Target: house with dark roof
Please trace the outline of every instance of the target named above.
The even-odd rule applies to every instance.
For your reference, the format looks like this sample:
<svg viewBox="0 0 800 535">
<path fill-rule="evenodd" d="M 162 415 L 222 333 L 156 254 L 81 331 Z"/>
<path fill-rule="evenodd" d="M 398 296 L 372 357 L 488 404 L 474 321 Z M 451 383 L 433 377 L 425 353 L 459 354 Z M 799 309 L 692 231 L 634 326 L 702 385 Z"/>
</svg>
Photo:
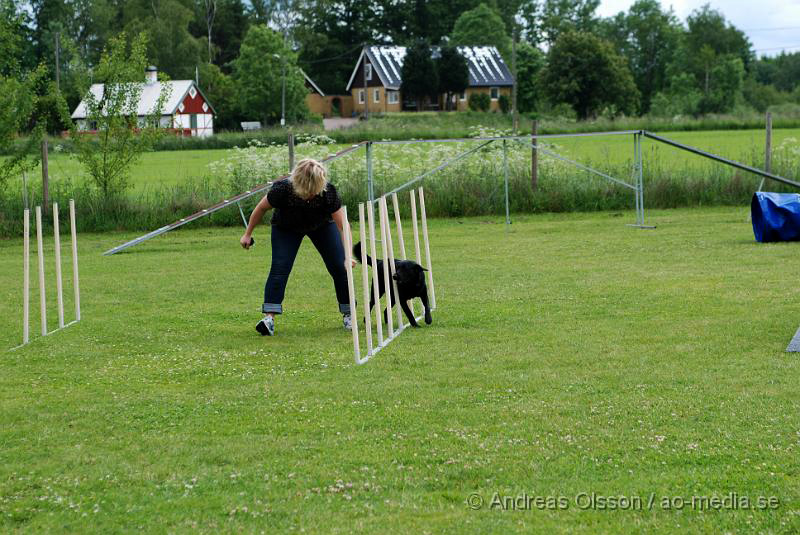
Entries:
<svg viewBox="0 0 800 535">
<path fill-rule="evenodd" d="M 390 112 L 416 108 L 416 103 L 410 99 L 404 99 L 401 93 L 401 74 L 406 48 L 397 46 L 369 46 L 363 48 L 346 88 L 353 98 L 354 112 L 363 113 L 366 108 L 370 112 Z M 492 111 L 499 109 L 499 99 L 502 94 L 510 97 L 513 81 L 512 75 L 496 48 L 492 46 L 459 46 L 458 50 L 467 62 L 469 74 L 469 87 L 460 95 L 454 95 L 454 108 L 460 111 L 467 110 L 470 96 L 479 93 L 484 93 L 490 95 L 490 107 Z M 436 101 L 426 103 L 426 109 L 444 109 L 445 95 L 440 95 Z M 438 54 L 439 50 L 434 48 L 432 52 L 435 58 Z"/>
<path fill-rule="evenodd" d="M 308 76 L 306 72 L 301 69 L 300 70 L 304 77 L 306 89 L 308 90 L 305 100 L 307 106 L 310 112 L 321 115 L 324 117 L 350 117 L 353 113 L 352 95 L 326 95 L 314 81 Z"/>
</svg>

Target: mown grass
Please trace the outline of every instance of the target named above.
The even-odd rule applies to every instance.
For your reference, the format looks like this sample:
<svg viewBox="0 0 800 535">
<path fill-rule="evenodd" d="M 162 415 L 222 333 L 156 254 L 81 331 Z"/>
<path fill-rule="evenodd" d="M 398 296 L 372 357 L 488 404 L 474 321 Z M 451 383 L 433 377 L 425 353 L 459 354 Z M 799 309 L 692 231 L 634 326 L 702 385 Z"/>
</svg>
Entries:
<svg viewBox="0 0 800 535">
<path fill-rule="evenodd" d="M 291 279 L 276 338 L 260 338 L 254 331 L 268 259 L 268 229 L 258 229 L 256 249 L 241 251 L 235 229 L 202 229 L 170 233 L 124 254 L 103 258 L 99 253 L 133 235 L 116 233 L 80 236 L 83 322 L 0 358 L 0 531 L 105 533 L 121 531 L 315 533 L 793 533 L 800 529 L 798 358 L 782 352 L 797 327 L 798 290 L 787 268 L 797 256 L 796 244 L 756 245 L 743 208 L 649 212 L 657 231 L 629 229 L 632 212 L 516 217 L 508 232 L 497 217 L 429 221 L 438 306 L 432 326 L 406 332 L 365 366 L 353 365 L 350 335 L 341 329 L 330 279 L 312 246 L 304 244 Z M 772 510 L 665 511 L 657 500 L 652 510 L 579 510 L 574 496 L 594 492 L 600 495 L 658 497 L 704 495 L 775 496 L 779 505 Z M 20 336 L 21 243 L 16 240 L 0 244 L 0 348 L 17 344 Z M 488 508 L 494 494 L 567 497 L 568 510 L 505 511 Z M 464 501 L 475 492 L 485 501 L 480 511 L 471 510 Z M 48 285 L 52 279 L 52 255 L 48 253 Z"/>
</svg>

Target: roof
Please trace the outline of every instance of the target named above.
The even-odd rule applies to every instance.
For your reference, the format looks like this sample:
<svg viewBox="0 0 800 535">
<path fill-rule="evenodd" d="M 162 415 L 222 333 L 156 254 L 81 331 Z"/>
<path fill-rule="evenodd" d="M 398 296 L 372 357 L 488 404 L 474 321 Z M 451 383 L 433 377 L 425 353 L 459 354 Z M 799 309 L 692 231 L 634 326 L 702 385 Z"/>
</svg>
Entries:
<svg viewBox="0 0 800 535">
<path fill-rule="evenodd" d="M 194 86 L 209 106 L 212 113 L 216 113 L 212 105 L 203 93 L 195 84 L 193 80 L 171 80 L 173 81 L 158 82 L 151 84 L 142 84 L 143 86 L 139 102 L 137 106 L 137 116 L 149 115 L 155 106 L 160 95 L 162 86 L 166 84 L 172 88 L 163 106 L 162 115 L 170 115 L 174 114 L 190 89 Z M 71 114 L 71 119 L 86 119 L 86 105 L 83 99 Z M 101 99 L 103 92 L 104 84 L 93 84 L 89 90 L 96 99 Z"/>
<path fill-rule="evenodd" d="M 305 72 L 303 69 L 299 69 L 300 71 L 303 75 L 305 79 L 313 88 L 319 95 L 324 97 L 326 95 L 325 94 L 314 82 Z"/>
<path fill-rule="evenodd" d="M 469 87 L 504 86 L 513 86 L 513 78 L 510 71 L 495 46 L 460 46 L 456 48 L 466 60 L 469 73 Z M 387 89 L 400 90 L 402 65 L 406 52 L 406 47 L 394 46 L 371 46 L 363 48 L 346 88 L 349 92 L 365 53 L 373 66 L 373 70 Z M 437 57 L 440 49 L 433 47 L 432 52 L 433 57 Z"/>
</svg>

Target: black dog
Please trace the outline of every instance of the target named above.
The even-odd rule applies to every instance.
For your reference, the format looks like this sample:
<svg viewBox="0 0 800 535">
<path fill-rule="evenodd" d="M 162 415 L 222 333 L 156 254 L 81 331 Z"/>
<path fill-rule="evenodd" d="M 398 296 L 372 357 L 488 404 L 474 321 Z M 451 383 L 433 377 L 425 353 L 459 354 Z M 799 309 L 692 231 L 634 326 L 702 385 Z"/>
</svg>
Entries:
<svg viewBox="0 0 800 535">
<path fill-rule="evenodd" d="M 432 318 L 428 300 L 427 287 L 424 274 L 427 270 L 415 262 L 407 260 L 395 260 L 395 272 L 392 277 L 396 283 L 400 299 L 400 305 L 412 326 L 419 327 L 408 305 L 409 300 L 417 297 L 421 299 L 425 312 L 425 324 L 432 324 Z M 385 281 L 383 275 L 383 259 L 374 260 L 367 254 L 366 259 L 368 265 L 377 270 L 380 275 L 378 279 L 379 293 L 378 299 L 385 294 Z M 361 263 L 361 242 L 353 245 L 353 254 L 357 261 Z M 370 293 L 369 312 L 375 304 L 374 285 Z M 390 285 L 389 293 L 391 305 L 395 303 L 394 285 Z M 387 322 L 388 307 L 384 312 L 384 322 Z"/>
</svg>

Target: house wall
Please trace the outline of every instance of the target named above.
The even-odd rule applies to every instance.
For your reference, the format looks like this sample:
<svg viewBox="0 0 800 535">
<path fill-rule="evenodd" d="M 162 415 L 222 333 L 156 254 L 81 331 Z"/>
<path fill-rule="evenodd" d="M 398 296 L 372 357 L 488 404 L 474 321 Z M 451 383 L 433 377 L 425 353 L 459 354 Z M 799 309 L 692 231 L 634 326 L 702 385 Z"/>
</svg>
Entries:
<svg viewBox="0 0 800 535">
<path fill-rule="evenodd" d="M 401 111 L 402 107 L 402 96 L 398 90 L 397 94 L 397 102 L 393 103 L 388 103 L 387 93 L 391 93 L 392 89 L 387 91 L 383 86 L 368 86 L 368 104 L 367 108 L 370 113 L 381 113 Z M 351 90 L 352 100 L 352 106 L 356 114 L 364 114 L 364 103 L 360 102 L 360 92 L 363 91 L 363 87 L 356 87 L 355 84 Z M 377 92 L 378 97 L 376 103 L 375 92 Z"/>
<path fill-rule="evenodd" d="M 353 113 L 353 100 L 351 95 L 327 95 L 323 97 L 317 93 L 309 93 L 306 97 L 305 101 L 308 108 L 312 113 L 320 114 L 324 117 L 351 117 Z M 334 113 L 334 106 L 333 104 L 335 99 L 338 99 L 340 108 L 338 113 Z"/>
<path fill-rule="evenodd" d="M 465 91 L 466 95 L 466 100 L 457 100 L 457 111 L 464 111 L 469 110 L 468 104 L 470 95 L 480 93 L 484 93 L 490 96 L 490 87 L 470 87 Z M 505 95 L 511 99 L 511 86 L 503 86 L 499 88 L 499 95 Z M 500 111 L 499 103 L 499 99 L 490 101 L 490 111 Z"/>
<path fill-rule="evenodd" d="M 197 129 L 191 129 L 191 114 L 187 113 L 176 113 L 173 118 L 173 128 L 186 130 L 187 128 L 192 130 L 190 135 L 204 137 L 213 135 L 213 115 L 209 113 L 196 114 L 197 116 Z"/>
</svg>

